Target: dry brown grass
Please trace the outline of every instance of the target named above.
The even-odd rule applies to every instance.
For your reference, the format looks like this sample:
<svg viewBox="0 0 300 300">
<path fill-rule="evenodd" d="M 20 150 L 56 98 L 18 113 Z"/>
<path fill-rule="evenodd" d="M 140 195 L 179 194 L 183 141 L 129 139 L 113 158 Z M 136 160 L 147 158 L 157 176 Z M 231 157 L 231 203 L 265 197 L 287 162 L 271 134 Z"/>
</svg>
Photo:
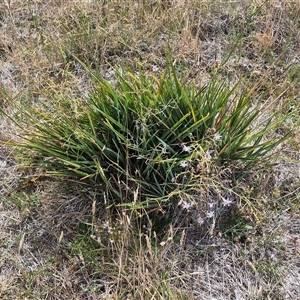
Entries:
<svg viewBox="0 0 300 300">
<path fill-rule="evenodd" d="M 297 135 L 299 124 L 300 60 L 300 43 L 300 1 L 266 1 L 136 0 L 87 1 L 65 0 L 5 0 L 0 2 L 0 107 L 13 116 L 13 101 L 38 106 L 38 101 L 47 101 L 51 95 L 57 97 L 67 96 L 75 100 L 86 96 L 92 85 L 90 78 L 75 59 L 74 55 L 107 78 L 113 78 L 112 67 L 123 65 L 135 68 L 139 63 L 146 72 L 156 66 L 161 70 L 166 63 L 165 48 L 167 42 L 172 55 L 188 80 L 205 81 L 214 71 L 234 82 L 243 77 L 245 87 L 257 86 L 253 99 L 266 105 L 272 102 L 272 109 L 283 109 L 283 103 L 290 103 L 290 110 L 295 112 L 285 127 L 296 129 L 295 138 L 282 147 L 279 166 L 252 175 L 251 182 L 245 182 L 243 188 L 249 192 L 244 198 L 229 226 L 224 219 L 219 224 L 227 224 L 226 230 L 216 227 L 210 234 L 183 222 L 171 223 L 161 235 L 153 233 L 154 224 L 148 218 L 139 219 L 136 212 L 105 213 L 102 205 L 93 194 L 77 190 L 71 183 L 33 182 L 20 181 L 21 169 L 12 149 L 2 145 L 0 149 L 0 299 L 228 299 L 300 299 L 300 274 L 299 139 Z M 5 142 L 14 136 L 17 129 L 9 119 L 0 117 L 0 141 Z M 104 221 L 110 221 L 112 234 L 102 226 Z M 89 235 L 101 236 L 101 243 L 95 242 Z M 247 219 L 253 228 L 250 233 L 245 229 Z"/>
</svg>

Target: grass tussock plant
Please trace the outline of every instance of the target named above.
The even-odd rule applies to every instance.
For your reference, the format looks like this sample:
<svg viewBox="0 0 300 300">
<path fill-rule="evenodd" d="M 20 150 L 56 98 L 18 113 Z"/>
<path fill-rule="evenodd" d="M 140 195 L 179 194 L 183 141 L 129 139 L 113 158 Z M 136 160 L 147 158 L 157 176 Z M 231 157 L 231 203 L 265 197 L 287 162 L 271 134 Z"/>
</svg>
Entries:
<svg viewBox="0 0 300 300">
<path fill-rule="evenodd" d="M 12 144 L 22 149 L 23 155 L 31 158 L 30 167 L 44 169 L 47 176 L 55 176 L 78 180 L 83 183 L 89 182 L 114 203 L 133 207 L 164 206 L 175 196 L 193 189 L 199 185 L 199 169 L 204 167 L 209 169 L 211 164 L 222 166 L 237 162 L 242 163 L 243 167 L 261 163 L 263 158 L 288 136 L 276 137 L 275 131 L 280 128 L 282 121 L 276 113 L 269 116 L 262 122 L 258 122 L 262 113 L 261 107 L 251 105 L 251 91 L 238 93 L 238 84 L 231 88 L 226 82 L 220 82 L 214 78 L 204 85 L 199 87 L 194 82 L 188 83 L 179 77 L 171 61 L 167 67 L 159 76 L 157 71 L 147 75 L 132 72 L 116 71 L 116 78 L 114 83 L 94 75 L 96 81 L 94 87 L 87 100 L 83 100 L 79 103 L 68 98 L 52 101 L 37 108 L 20 108 L 20 114 L 16 121 L 22 130 L 22 141 Z"/>
</svg>

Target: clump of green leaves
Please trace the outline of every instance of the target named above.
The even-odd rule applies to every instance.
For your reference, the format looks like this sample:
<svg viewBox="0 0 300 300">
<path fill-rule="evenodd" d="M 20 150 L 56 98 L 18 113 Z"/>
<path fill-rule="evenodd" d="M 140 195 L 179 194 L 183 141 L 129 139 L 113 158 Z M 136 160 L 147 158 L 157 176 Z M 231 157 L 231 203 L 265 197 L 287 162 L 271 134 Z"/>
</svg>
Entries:
<svg viewBox="0 0 300 300">
<path fill-rule="evenodd" d="M 200 169 L 196 167 L 204 161 L 222 164 L 238 161 L 254 165 L 285 138 L 274 139 L 274 130 L 280 126 L 280 121 L 274 114 L 261 123 L 256 121 L 262 111 L 251 104 L 250 93 L 237 93 L 238 84 L 231 88 L 224 82 L 220 82 L 213 78 L 206 85 L 198 87 L 195 83 L 187 83 L 179 77 L 173 66 L 170 62 L 165 71 L 158 77 L 154 74 L 150 75 L 136 74 L 132 72 L 116 72 L 116 83 L 97 77 L 94 88 L 87 100 L 75 106 L 71 99 L 54 100 L 42 109 L 22 108 L 22 113 L 17 122 L 23 130 L 21 142 L 16 146 L 34 151 L 32 157 L 32 166 L 44 168 L 48 175 L 79 179 L 83 182 L 89 182 L 101 191 L 106 192 L 110 199 L 119 204 L 137 203 L 141 201 L 142 205 L 162 205 L 169 202 L 174 195 L 193 188 L 199 181 L 193 180 L 194 176 Z"/>
</svg>

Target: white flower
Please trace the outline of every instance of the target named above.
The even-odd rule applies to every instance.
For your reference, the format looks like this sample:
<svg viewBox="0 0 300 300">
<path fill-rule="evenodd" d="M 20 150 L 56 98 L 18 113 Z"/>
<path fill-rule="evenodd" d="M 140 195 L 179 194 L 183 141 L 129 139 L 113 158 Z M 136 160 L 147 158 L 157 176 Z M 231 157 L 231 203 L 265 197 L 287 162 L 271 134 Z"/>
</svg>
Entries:
<svg viewBox="0 0 300 300">
<path fill-rule="evenodd" d="M 182 205 L 182 208 L 187 210 L 191 207 L 191 203 L 184 201 Z"/>
<path fill-rule="evenodd" d="M 99 243 L 101 243 L 101 241 L 100 237 L 98 237 L 94 235 L 90 235 L 91 238 Z"/>
<path fill-rule="evenodd" d="M 204 224 L 204 220 L 200 217 L 197 219 L 197 222 L 200 226 Z"/>
<path fill-rule="evenodd" d="M 209 208 L 212 209 L 214 207 L 215 203 L 208 203 Z"/>
<path fill-rule="evenodd" d="M 214 212 L 212 211 L 210 212 L 208 212 L 207 217 L 209 218 L 213 218 L 214 216 Z"/>
<path fill-rule="evenodd" d="M 193 149 L 189 146 L 184 145 L 183 147 L 183 151 L 186 152 L 190 153 L 192 150 Z"/>
<path fill-rule="evenodd" d="M 206 151 L 206 157 L 209 161 L 210 160 L 212 159 L 212 155 L 211 157 L 210 151 Z"/>
<path fill-rule="evenodd" d="M 159 70 L 160 69 L 156 66 L 153 66 L 152 69 L 153 72 L 158 72 Z"/>
<path fill-rule="evenodd" d="M 182 161 L 180 164 L 180 166 L 184 168 L 188 166 L 188 163 L 186 161 Z"/>
<path fill-rule="evenodd" d="M 109 226 L 109 221 L 105 221 L 104 223 L 103 221 L 103 226 L 104 228 L 108 228 Z"/>
<path fill-rule="evenodd" d="M 226 207 L 224 206 L 228 206 L 232 205 L 233 202 L 231 198 L 227 197 L 226 199 L 223 199 L 223 206 Z"/>
<path fill-rule="evenodd" d="M 216 133 L 213 138 L 214 140 L 218 141 L 222 139 L 222 136 L 218 133 Z"/>
</svg>

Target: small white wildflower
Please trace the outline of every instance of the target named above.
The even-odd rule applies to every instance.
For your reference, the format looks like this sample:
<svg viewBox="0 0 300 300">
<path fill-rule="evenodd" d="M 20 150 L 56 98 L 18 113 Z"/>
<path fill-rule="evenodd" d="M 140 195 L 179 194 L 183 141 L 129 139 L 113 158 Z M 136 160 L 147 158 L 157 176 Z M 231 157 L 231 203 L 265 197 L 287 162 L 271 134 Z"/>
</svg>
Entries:
<svg viewBox="0 0 300 300">
<path fill-rule="evenodd" d="M 159 70 L 160 69 L 156 66 L 153 66 L 152 69 L 153 72 L 158 72 Z"/>
<path fill-rule="evenodd" d="M 222 139 L 222 136 L 218 133 L 216 133 L 213 138 L 215 141 L 218 141 Z"/>
<path fill-rule="evenodd" d="M 173 177 L 171 180 L 172 183 L 175 183 L 176 181 L 177 180 Z"/>
<path fill-rule="evenodd" d="M 91 238 L 99 243 L 101 243 L 101 239 L 98 235 L 98 237 L 94 235 L 90 235 Z"/>
<path fill-rule="evenodd" d="M 182 208 L 187 210 L 191 207 L 191 203 L 184 201 L 182 205 Z"/>
<path fill-rule="evenodd" d="M 104 223 L 103 221 L 103 226 L 104 228 L 108 228 L 109 226 L 109 221 L 105 221 Z"/>
<path fill-rule="evenodd" d="M 189 146 L 184 145 L 183 147 L 183 151 L 186 152 L 190 153 L 192 150 L 193 149 Z"/>
<path fill-rule="evenodd" d="M 204 224 L 204 219 L 200 217 L 197 219 L 197 222 L 200 226 Z"/>
<path fill-rule="evenodd" d="M 188 166 L 188 163 L 186 161 L 182 161 L 180 164 L 180 166 L 184 168 Z"/>
<path fill-rule="evenodd" d="M 210 160 L 212 159 L 212 155 L 211 157 L 210 151 L 206 151 L 206 157 L 209 161 Z"/>
<path fill-rule="evenodd" d="M 208 207 L 211 209 L 214 207 L 215 203 L 208 203 Z"/>
<path fill-rule="evenodd" d="M 224 208 L 226 206 L 231 206 L 233 202 L 231 198 L 227 197 L 226 199 L 223 199 L 223 204 Z"/>
<path fill-rule="evenodd" d="M 210 212 L 208 212 L 207 217 L 209 218 L 213 218 L 214 216 L 214 212 L 212 211 Z"/>
</svg>

